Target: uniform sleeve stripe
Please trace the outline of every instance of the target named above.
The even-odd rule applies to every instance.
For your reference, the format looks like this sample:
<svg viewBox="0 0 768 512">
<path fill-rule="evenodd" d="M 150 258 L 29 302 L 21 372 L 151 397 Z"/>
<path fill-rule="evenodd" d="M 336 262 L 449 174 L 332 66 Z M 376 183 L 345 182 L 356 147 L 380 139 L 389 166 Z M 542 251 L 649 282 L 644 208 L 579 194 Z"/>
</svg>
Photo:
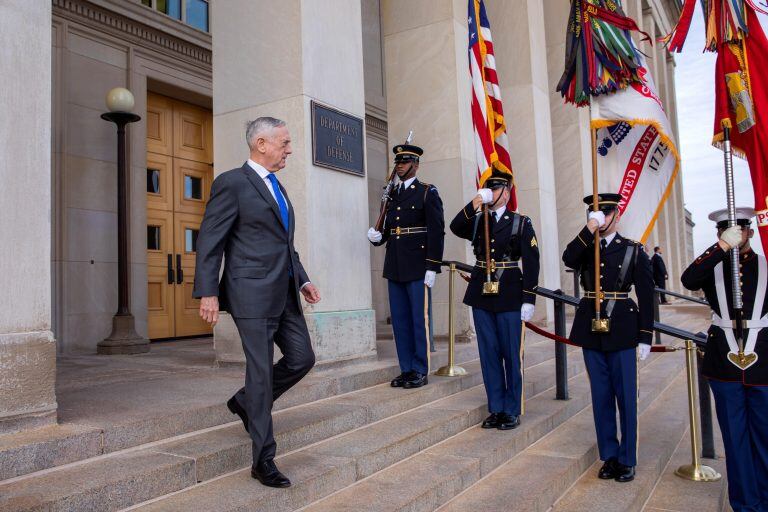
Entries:
<svg viewBox="0 0 768 512">
<path fill-rule="evenodd" d="M 588 244 L 581 238 L 580 234 L 578 236 L 577 234 L 577 238 L 583 243 L 585 247 L 588 247 Z"/>
</svg>

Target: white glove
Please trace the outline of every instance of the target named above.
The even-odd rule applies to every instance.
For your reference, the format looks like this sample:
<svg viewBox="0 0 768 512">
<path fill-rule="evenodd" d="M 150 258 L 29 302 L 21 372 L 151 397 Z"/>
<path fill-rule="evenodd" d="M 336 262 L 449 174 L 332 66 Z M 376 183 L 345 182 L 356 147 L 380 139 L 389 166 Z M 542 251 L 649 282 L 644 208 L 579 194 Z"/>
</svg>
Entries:
<svg viewBox="0 0 768 512">
<path fill-rule="evenodd" d="M 493 194 L 492 190 L 485 188 L 481 188 L 483 189 L 479 189 L 477 194 L 481 197 L 483 205 L 484 204 L 490 204 L 493 200 Z"/>
<path fill-rule="evenodd" d="M 605 214 L 601 211 L 591 211 L 589 214 L 588 219 L 590 220 L 595 219 L 598 223 L 598 227 L 601 228 L 605 225 L 606 221 L 606 219 Z"/>
<path fill-rule="evenodd" d="M 644 343 L 640 343 L 638 346 L 638 352 L 640 361 L 644 361 L 648 357 L 651 352 L 651 346 L 648 344 Z"/>
<path fill-rule="evenodd" d="M 370 242 L 375 243 L 379 243 L 382 239 L 382 234 L 378 231 L 374 230 L 376 229 L 372 227 L 367 231 L 367 236 Z"/>
<path fill-rule="evenodd" d="M 535 308 L 534 304 L 523 303 L 521 309 L 521 320 L 526 322 L 532 319 L 534 314 Z"/>
<path fill-rule="evenodd" d="M 431 289 L 434 285 L 436 276 L 436 272 L 435 271 L 427 270 L 425 274 L 424 280 L 424 284 Z"/>
<path fill-rule="evenodd" d="M 742 227 L 737 225 L 728 228 L 720 235 L 720 239 L 731 248 L 737 247 L 741 244 L 742 238 Z"/>
</svg>

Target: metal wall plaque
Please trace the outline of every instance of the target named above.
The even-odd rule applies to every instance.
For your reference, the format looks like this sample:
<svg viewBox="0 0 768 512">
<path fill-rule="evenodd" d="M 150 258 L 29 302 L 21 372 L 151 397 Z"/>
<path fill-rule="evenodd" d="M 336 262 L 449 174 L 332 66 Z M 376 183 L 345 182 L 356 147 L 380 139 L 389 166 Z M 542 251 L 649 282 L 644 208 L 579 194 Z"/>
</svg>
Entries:
<svg viewBox="0 0 768 512">
<path fill-rule="evenodd" d="M 363 119 L 348 114 L 313 101 L 311 102 L 312 122 L 313 164 L 319 166 L 350 173 L 365 177 Z"/>
</svg>

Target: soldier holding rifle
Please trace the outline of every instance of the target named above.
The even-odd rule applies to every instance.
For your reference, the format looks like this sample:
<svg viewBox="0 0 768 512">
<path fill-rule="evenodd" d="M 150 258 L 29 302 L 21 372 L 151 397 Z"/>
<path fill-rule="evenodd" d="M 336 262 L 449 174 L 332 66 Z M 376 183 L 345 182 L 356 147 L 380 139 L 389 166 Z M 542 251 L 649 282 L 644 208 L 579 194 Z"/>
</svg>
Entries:
<svg viewBox="0 0 768 512">
<path fill-rule="evenodd" d="M 444 245 L 444 218 L 442 201 L 436 188 L 430 184 L 420 182 L 416 177 L 423 149 L 407 143 L 393 147 L 395 165 L 382 202 L 382 210 L 377 226 L 369 228 L 368 239 L 375 246 L 386 244 L 386 251 L 383 276 L 387 279 L 391 317 L 401 374 L 390 382 L 392 387 L 415 388 L 428 384 L 428 349 L 426 288 L 434 286 L 436 274 L 440 272 Z"/>
</svg>

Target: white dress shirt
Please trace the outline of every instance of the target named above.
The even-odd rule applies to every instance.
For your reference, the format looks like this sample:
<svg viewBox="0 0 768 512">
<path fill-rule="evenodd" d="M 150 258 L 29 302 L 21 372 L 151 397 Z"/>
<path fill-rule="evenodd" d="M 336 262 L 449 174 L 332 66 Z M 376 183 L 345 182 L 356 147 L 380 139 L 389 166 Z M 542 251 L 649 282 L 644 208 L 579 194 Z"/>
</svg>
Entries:
<svg viewBox="0 0 768 512">
<path fill-rule="evenodd" d="M 415 176 L 411 178 L 410 178 L 404 182 L 403 182 L 399 180 L 399 184 L 403 184 L 403 189 L 407 189 L 415 180 Z"/>
<path fill-rule="evenodd" d="M 248 158 L 247 164 L 262 178 L 276 202 L 277 200 L 275 193 L 272 187 L 272 183 L 269 178 L 270 172 L 265 168 L 259 164 Z"/>
<path fill-rule="evenodd" d="M 494 210 L 492 210 L 492 212 L 497 222 L 499 221 L 506 210 L 507 209 L 507 205 L 505 204 Z"/>
<path fill-rule="evenodd" d="M 609 235 L 603 238 L 606 242 L 606 247 L 611 244 L 617 233 L 615 232 L 614 232 Z"/>
</svg>

